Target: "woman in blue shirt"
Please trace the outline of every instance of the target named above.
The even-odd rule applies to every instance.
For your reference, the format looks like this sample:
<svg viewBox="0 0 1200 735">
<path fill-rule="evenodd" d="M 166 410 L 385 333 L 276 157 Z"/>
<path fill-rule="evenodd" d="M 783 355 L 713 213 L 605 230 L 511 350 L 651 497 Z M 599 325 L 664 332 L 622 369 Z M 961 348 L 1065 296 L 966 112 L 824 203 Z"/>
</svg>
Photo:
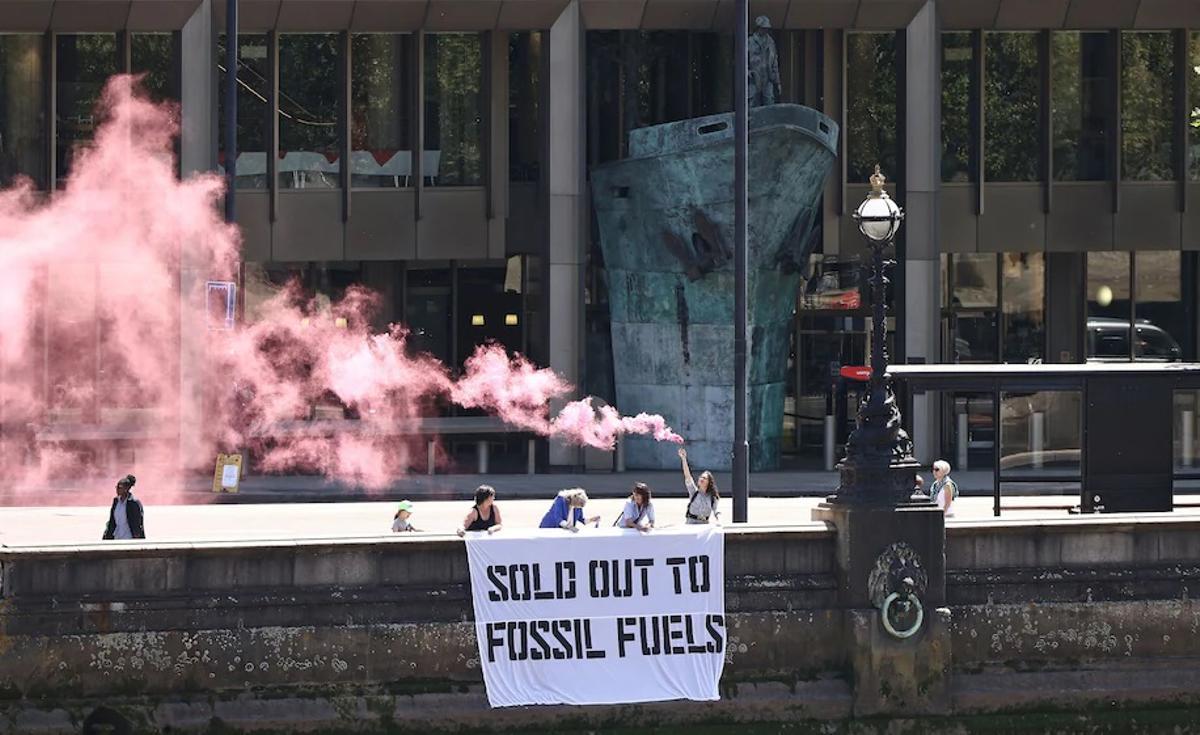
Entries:
<svg viewBox="0 0 1200 735">
<path fill-rule="evenodd" d="M 578 524 L 591 523 L 598 523 L 600 516 L 594 516 L 585 520 L 582 510 L 588 500 L 586 492 L 581 488 L 571 488 L 560 491 L 540 523 L 540 528 L 561 528 L 577 532 Z"/>
</svg>

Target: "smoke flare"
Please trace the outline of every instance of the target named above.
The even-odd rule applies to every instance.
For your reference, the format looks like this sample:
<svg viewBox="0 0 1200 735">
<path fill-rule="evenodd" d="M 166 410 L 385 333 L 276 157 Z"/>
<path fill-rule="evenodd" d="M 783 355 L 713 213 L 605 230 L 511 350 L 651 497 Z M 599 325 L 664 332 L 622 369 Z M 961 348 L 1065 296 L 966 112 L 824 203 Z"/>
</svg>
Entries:
<svg viewBox="0 0 1200 735">
<path fill-rule="evenodd" d="M 623 417 L 610 407 L 593 408 L 590 398 L 568 403 L 552 418 L 549 403 L 566 399 L 574 388 L 555 374 L 493 344 L 479 346 L 457 377 L 430 356 L 414 353 L 402 325 L 374 334 L 370 327 L 378 297 L 363 288 L 350 288 L 345 298 L 324 310 L 292 283 L 257 308 L 255 318 L 231 331 L 209 331 L 204 282 L 235 279 L 240 258 L 239 233 L 217 216 L 223 181 L 214 173 L 178 180 L 170 147 L 177 132 L 172 111 L 143 97 L 133 77 L 118 76 L 107 83 L 100 106 L 105 118 L 92 144 L 75 152 L 66 188 L 44 201 L 26 181 L 0 193 L 0 305 L 6 321 L 0 336 L 0 456 L 10 471 L 9 486 L 50 484 L 58 480 L 135 472 L 163 491 L 180 487 L 185 471 L 210 467 L 216 452 L 252 449 L 262 471 L 314 473 L 376 489 L 409 471 L 410 449 L 404 431 L 446 402 L 487 411 L 516 429 L 608 450 L 622 434 L 646 434 L 660 441 L 682 442 L 660 416 Z M 307 421 L 310 407 L 325 400 L 345 407 L 355 421 Z M 108 483 L 95 490 L 108 495 Z"/>
</svg>

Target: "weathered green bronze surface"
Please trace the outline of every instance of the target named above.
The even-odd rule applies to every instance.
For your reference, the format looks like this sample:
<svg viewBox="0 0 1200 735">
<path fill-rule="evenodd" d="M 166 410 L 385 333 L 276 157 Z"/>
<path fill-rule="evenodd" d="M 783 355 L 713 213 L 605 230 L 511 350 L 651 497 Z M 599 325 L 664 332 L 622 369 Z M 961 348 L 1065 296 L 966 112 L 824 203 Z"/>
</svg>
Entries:
<svg viewBox="0 0 1200 735">
<path fill-rule="evenodd" d="M 623 413 L 660 412 L 686 439 L 695 466 L 729 469 L 733 436 L 733 114 L 722 114 L 632 130 L 629 158 L 592 169 L 591 181 L 609 287 L 616 403 Z M 779 103 L 749 110 L 748 257 L 751 468 L 763 471 L 778 466 L 791 328 L 799 276 L 817 238 L 819 199 L 836 152 L 838 126 L 831 119 L 807 107 Z M 631 437 L 624 448 L 627 467 L 642 469 L 675 467 L 678 462 L 673 447 Z"/>
</svg>

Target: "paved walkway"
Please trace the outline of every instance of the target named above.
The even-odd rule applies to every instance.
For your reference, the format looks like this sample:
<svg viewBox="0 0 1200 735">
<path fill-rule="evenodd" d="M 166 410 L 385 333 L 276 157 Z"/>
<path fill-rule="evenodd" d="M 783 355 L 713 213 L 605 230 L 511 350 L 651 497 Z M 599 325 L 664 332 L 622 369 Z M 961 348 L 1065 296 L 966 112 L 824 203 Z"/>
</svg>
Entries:
<svg viewBox="0 0 1200 735">
<path fill-rule="evenodd" d="M 222 504 L 159 506 L 146 504 L 146 528 L 149 541 L 201 542 L 208 541 L 269 541 L 323 538 L 388 538 L 395 505 L 392 501 L 325 503 Z M 0 508 L 0 544 L 10 547 L 91 544 L 99 541 L 108 515 L 108 503 L 101 506 L 80 507 Z M 752 498 L 749 505 L 749 525 L 777 527 L 811 523 L 811 509 L 821 502 L 818 498 L 759 498 Z M 1027 520 L 1046 519 L 1087 521 L 1097 517 L 1067 514 L 1072 498 L 1022 496 L 1007 499 L 1003 518 Z M 417 501 L 413 523 L 427 533 L 452 533 L 471 507 L 468 501 Z M 500 492 L 498 503 L 506 527 L 535 527 L 550 504 L 549 498 L 517 500 Z M 952 524 L 993 519 L 990 498 L 965 497 L 959 499 Z M 681 494 L 661 494 L 655 498 L 658 525 L 675 525 L 682 522 L 685 500 Z M 619 514 L 623 499 L 609 498 L 590 501 L 584 515 L 600 514 L 602 524 L 612 524 Z M 1175 515 L 1200 517 L 1200 507 L 1178 509 Z M 724 515 L 732 512 L 727 500 L 722 500 Z M 1191 496 L 1187 499 L 1200 504 L 1200 496 Z"/>
<path fill-rule="evenodd" d="M 659 493 L 683 492 L 682 475 L 677 471 L 631 471 L 623 473 L 607 472 L 527 475 L 519 474 L 410 475 L 399 479 L 384 489 L 373 491 L 312 476 L 251 476 L 244 479 L 239 494 L 214 495 L 211 491 L 212 476 L 196 476 L 179 492 L 156 487 L 144 476 L 136 489 L 139 495 L 153 504 L 316 502 L 414 499 L 445 500 L 468 498 L 479 484 L 490 484 L 507 497 L 546 498 L 563 488 L 583 486 L 594 498 L 625 498 L 634 482 L 645 482 Z M 114 477 L 60 482 L 51 487 L 0 487 L 0 506 L 96 504 L 111 498 Z M 820 470 L 788 470 L 751 474 L 750 497 L 797 497 L 822 498 L 835 492 L 839 474 Z M 992 473 L 986 470 L 954 473 L 963 495 L 991 497 L 993 490 Z M 1069 483 L 1043 483 L 1006 486 L 1005 494 L 1078 496 L 1078 485 Z M 728 496 L 732 486 L 729 473 L 716 473 L 719 488 Z M 931 472 L 923 472 L 927 483 L 932 480 Z"/>
</svg>

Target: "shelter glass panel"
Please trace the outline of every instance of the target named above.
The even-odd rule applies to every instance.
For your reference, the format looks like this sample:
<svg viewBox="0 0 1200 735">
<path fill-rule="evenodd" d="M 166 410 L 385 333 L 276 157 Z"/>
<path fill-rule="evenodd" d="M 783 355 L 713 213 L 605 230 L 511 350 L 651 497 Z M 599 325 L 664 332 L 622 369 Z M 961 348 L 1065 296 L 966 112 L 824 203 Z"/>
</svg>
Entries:
<svg viewBox="0 0 1200 735">
<path fill-rule="evenodd" d="M 1097 181 L 1109 178 L 1107 149 L 1111 136 L 1111 116 L 1112 98 L 1116 91 L 1113 75 L 1112 35 L 1106 32 L 1057 31 L 1052 34 L 1051 68 L 1052 78 L 1053 172 L 1055 180 Z"/>
<path fill-rule="evenodd" d="M 116 38 L 114 34 L 62 34 L 55 37 L 56 57 L 56 178 L 58 188 L 65 188 L 73 159 L 78 149 L 91 143 L 96 129 L 103 119 L 103 113 L 97 107 L 104 84 L 117 70 Z"/>
<path fill-rule="evenodd" d="M 351 87 L 351 186 L 365 188 L 396 188 L 410 186 L 412 173 L 412 123 L 413 77 L 410 73 L 413 41 L 411 34 L 354 34 L 351 39 L 352 52 Z"/>
<path fill-rule="evenodd" d="M 424 141 L 421 171 L 426 183 L 432 186 L 481 186 L 484 174 L 484 140 L 483 55 L 481 35 L 473 33 L 428 34 L 425 38 L 425 68 Z"/>
<path fill-rule="evenodd" d="M 1197 474 L 1197 459 L 1200 455 L 1200 444 L 1197 431 L 1200 426 L 1197 421 L 1200 409 L 1200 391 L 1191 389 L 1174 390 L 1173 403 L 1173 436 L 1174 472 L 1179 473 Z"/>
<path fill-rule="evenodd" d="M 974 56 L 970 32 L 955 31 L 941 33 L 941 45 L 942 63 L 941 74 L 942 96 L 941 100 L 942 132 L 941 175 L 944 182 L 967 182 L 970 176 L 971 138 L 971 81 Z"/>
<path fill-rule="evenodd" d="M 900 176 L 897 166 L 897 103 L 898 99 L 896 37 L 894 33 L 846 33 L 846 102 L 847 180 L 854 183 L 866 182 L 878 163 L 889 180 L 896 181 Z"/>
<path fill-rule="evenodd" d="M 9 187 L 17 176 L 29 177 L 38 189 L 46 188 L 45 100 L 43 36 L 31 34 L 0 35 L 0 187 Z"/>
<path fill-rule="evenodd" d="M 267 36 L 263 34 L 238 34 L 237 100 L 236 134 L 237 138 L 236 187 L 246 189 L 267 189 L 267 134 L 270 117 L 268 102 L 272 87 Z M 220 35 L 216 58 L 218 70 L 218 135 L 219 141 L 218 160 L 223 167 L 226 157 L 224 111 L 225 90 L 228 79 L 225 70 L 225 35 Z"/>
<path fill-rule="evenodd" d="M 1010 392 L 1001 393 L 1000 417 L 1001 421 L 1000 472 L 1003 479 L 1015 479 L 1036 477 L 1074 479 L 1080 477 L 1080 467 L 1082 427 L 1082 397 L 1080 391 L 1056 390 L 1026 393 Z"/>
<path fill-rule="evenodd" d="M 284 34 L 279 37 L 279 89 L 278 108 L 279 142 L 278 187 L 286 189 L 321 188 L 335 188 L 339 186 L 340 167 L 338 122 L 339 118 L 339 38 L 337 34 Z"/>
<path fill-rule="evenodd" d="M 1174 150 L 1173 111 L 1175 69 L 1174 56 L 1174 35 L 1169 32 L 1122 32 L 1121 37 L 1121 114 L 1122 178 L 1129 180 L 1154 181 L 1175 179 L 1172 157 Z"/>
<path fill-rule="evenodd" d="M 1041 66 L 1039 62 L 1036 34 L 1024 32 L 987 32 L 985 36 L 984 115 L 985 123 L 985 178 L 989 181 L 1034 181 L 1039 179 L 1039 121 L 1041 106 L 1039 84 Z"/>
</svg>

